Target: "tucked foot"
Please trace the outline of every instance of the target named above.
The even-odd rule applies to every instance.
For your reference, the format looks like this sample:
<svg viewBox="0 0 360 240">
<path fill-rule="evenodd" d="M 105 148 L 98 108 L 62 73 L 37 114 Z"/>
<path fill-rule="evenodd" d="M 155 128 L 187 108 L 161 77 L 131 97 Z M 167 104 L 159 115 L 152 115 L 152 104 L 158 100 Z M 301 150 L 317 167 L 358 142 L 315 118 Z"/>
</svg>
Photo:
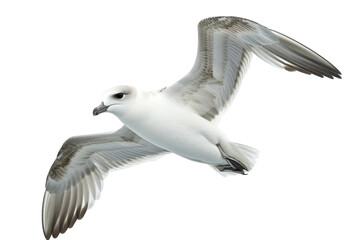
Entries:
<svg viewBox="0 0 360 240">
<path fill-rule="evenodd" d="M 230 156 L 224 152 L 220 145 L 220 144 L 215 145 L 217 146 L 220 152 L 222 157 L 228 162 L 228 165 L 223 165 L 217 166 L 217 169 L 220 171 L 230 171 L 238 173 L 245 175 L 247 175 L 248 170 L 249 171 L 245 165 L 238 160 Z"/>
<path fill-rule="evenodd" d="M 229 165 L 219 165 L 215 167 L 221 172 L 232 172 L 244 175 L 247 175 L 248 174 L 246 169 L 236 169 Z"/>
</svg>

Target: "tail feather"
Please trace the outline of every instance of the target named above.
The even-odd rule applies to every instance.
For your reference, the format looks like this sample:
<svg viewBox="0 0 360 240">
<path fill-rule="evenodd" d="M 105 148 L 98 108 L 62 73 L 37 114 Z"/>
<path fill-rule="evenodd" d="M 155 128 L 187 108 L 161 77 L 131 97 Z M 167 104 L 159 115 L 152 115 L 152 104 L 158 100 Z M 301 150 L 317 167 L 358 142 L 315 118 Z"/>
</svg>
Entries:
<svg viewBox="0 0 360 240">
<path fill-rule="evenodd" d="M 220 166 L 217 168 L 221 171 L 230 171 L 239 172 L 245 174 L 245 171 L 249 171 L 252 169 L 256 162 L 255 160 L 258 156 L 259 151 L 249 146 L 237 143 L 229 142 L 227 143 L 220 143 L 218 146 L 221 153 L 222 154 L 224 159 L 228 161 L 229 165 L 228 167 L 224 166 Z"/>
<path fill-rule="evenodd" d="M 255 165 L 256 161 L 255 159 L 258 158 L 259 152 L 258 150 L 252 147 L 245 145 L 237 143 L 232 143 L 240 153 L 244 155 L 244 156 L 247 160 L 247 161 L 252 163 L 251 166 L 252 166 L 251 168 Z"/>
</svg>

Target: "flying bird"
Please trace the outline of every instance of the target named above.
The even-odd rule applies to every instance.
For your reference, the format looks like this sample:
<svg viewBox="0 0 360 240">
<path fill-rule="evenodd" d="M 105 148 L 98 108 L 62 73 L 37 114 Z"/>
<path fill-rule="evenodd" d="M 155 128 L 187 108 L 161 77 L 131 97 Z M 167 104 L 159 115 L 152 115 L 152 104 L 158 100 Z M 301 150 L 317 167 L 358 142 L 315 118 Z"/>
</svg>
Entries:
<svg viewBox="0 0 360 240">
<path fill-rule="evenodd" d="M 103 181 L 108 172 L 138 161 L 169 153 L 174 153 L 188 159 L 210 165 L 222 172 L 226 171 L 245 174 L 253 168 L 258 153 L 254 148 L 231 141 L 223 134 L 214 121 L 234 97 L 253 54 L 273 65 L 289 71 L 297 71 L 322 77 L 341 78 L 340 71 L 318 54 L 296 41 L 280 33 L 247 19 L 235 17 L 213 17 L 202 20 L 198 25 L 198 50 L 195 64 L 189 73 L 179 81 L 168 87 L 157 91 L 145 92 L 128 85 L 111 88 L 104 93 L 101 104 L 93 110 L 93 116 L 109 111 L 123 122 L 124 126 L 115 132 L 73 137 L 68 139 L 62 146 L 47 176 L 42 212 L 42 222 L 45 238 L 56 237 L 70 228 L 80 219 L 99 197 L 103 186 Z"/>
</svg>

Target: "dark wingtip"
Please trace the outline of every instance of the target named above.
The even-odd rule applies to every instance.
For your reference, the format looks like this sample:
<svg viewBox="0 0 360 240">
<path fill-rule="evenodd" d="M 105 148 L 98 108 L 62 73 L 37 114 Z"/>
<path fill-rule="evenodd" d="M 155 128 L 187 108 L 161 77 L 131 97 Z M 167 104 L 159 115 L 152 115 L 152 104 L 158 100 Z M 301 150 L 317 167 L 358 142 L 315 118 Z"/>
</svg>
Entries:
<svg viewBox="0 0 360 240">
<path fill-rule="evenodd" d="M 51 236 L 51 232 L 45 232 L 45 230 L 43 230 L 44 236 L 47 240 L 49 240 Z"/>
<path fill-rule="evenodd" d="M 342 75 L 341 77 L 342 74 L 339 70 L 336 75 L 335 73 L 334 76 L 335 77 L 339 79 L 342 79 Z"/>
</svg>

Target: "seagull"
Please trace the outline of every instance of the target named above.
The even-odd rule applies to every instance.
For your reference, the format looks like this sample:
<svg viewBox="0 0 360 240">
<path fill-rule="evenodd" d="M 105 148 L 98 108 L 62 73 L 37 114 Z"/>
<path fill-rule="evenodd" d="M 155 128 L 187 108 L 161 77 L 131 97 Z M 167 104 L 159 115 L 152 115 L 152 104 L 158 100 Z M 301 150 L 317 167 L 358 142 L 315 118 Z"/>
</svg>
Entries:
<svg viewBox="0 0 360 240">
<path fill-rule="evenodd" d="M 215 121 L 235 96 L 253 54 L 273 65 L 289 71 L 295 71 L 327 78 L 341 78 L 340 71 L 318 54 L 296 41 L 278 32 L 265 27 L 253 21 L 237 17 L 212 17 L 202 20 L 198 25 L 198 51 L 194 66 L 186 76 L 172 85 L 157 91 L 145 92 L 128 85 L 119 86 L 109 89 L 103 94 L 101 104 L 93 110 L 93 115 L 110 112 L 120 119 L 124 125 L 115 132 L 72 137 L 65 141 L 48 173 L 42 209 L 42 224 L 45 238 L 56 237 L 73 226 L 78 219 L 82 219 L 86 212 L 100 196 L 104 179 L 109 172 L 143 160 L 167 154 L 173 153 L 188 159 L 210 165 L 220 172 L 228 172 L 246 174 L 253 168 L 258 151 L 251 147 L 230 141 L 218 127 Z"/>
</svg>

